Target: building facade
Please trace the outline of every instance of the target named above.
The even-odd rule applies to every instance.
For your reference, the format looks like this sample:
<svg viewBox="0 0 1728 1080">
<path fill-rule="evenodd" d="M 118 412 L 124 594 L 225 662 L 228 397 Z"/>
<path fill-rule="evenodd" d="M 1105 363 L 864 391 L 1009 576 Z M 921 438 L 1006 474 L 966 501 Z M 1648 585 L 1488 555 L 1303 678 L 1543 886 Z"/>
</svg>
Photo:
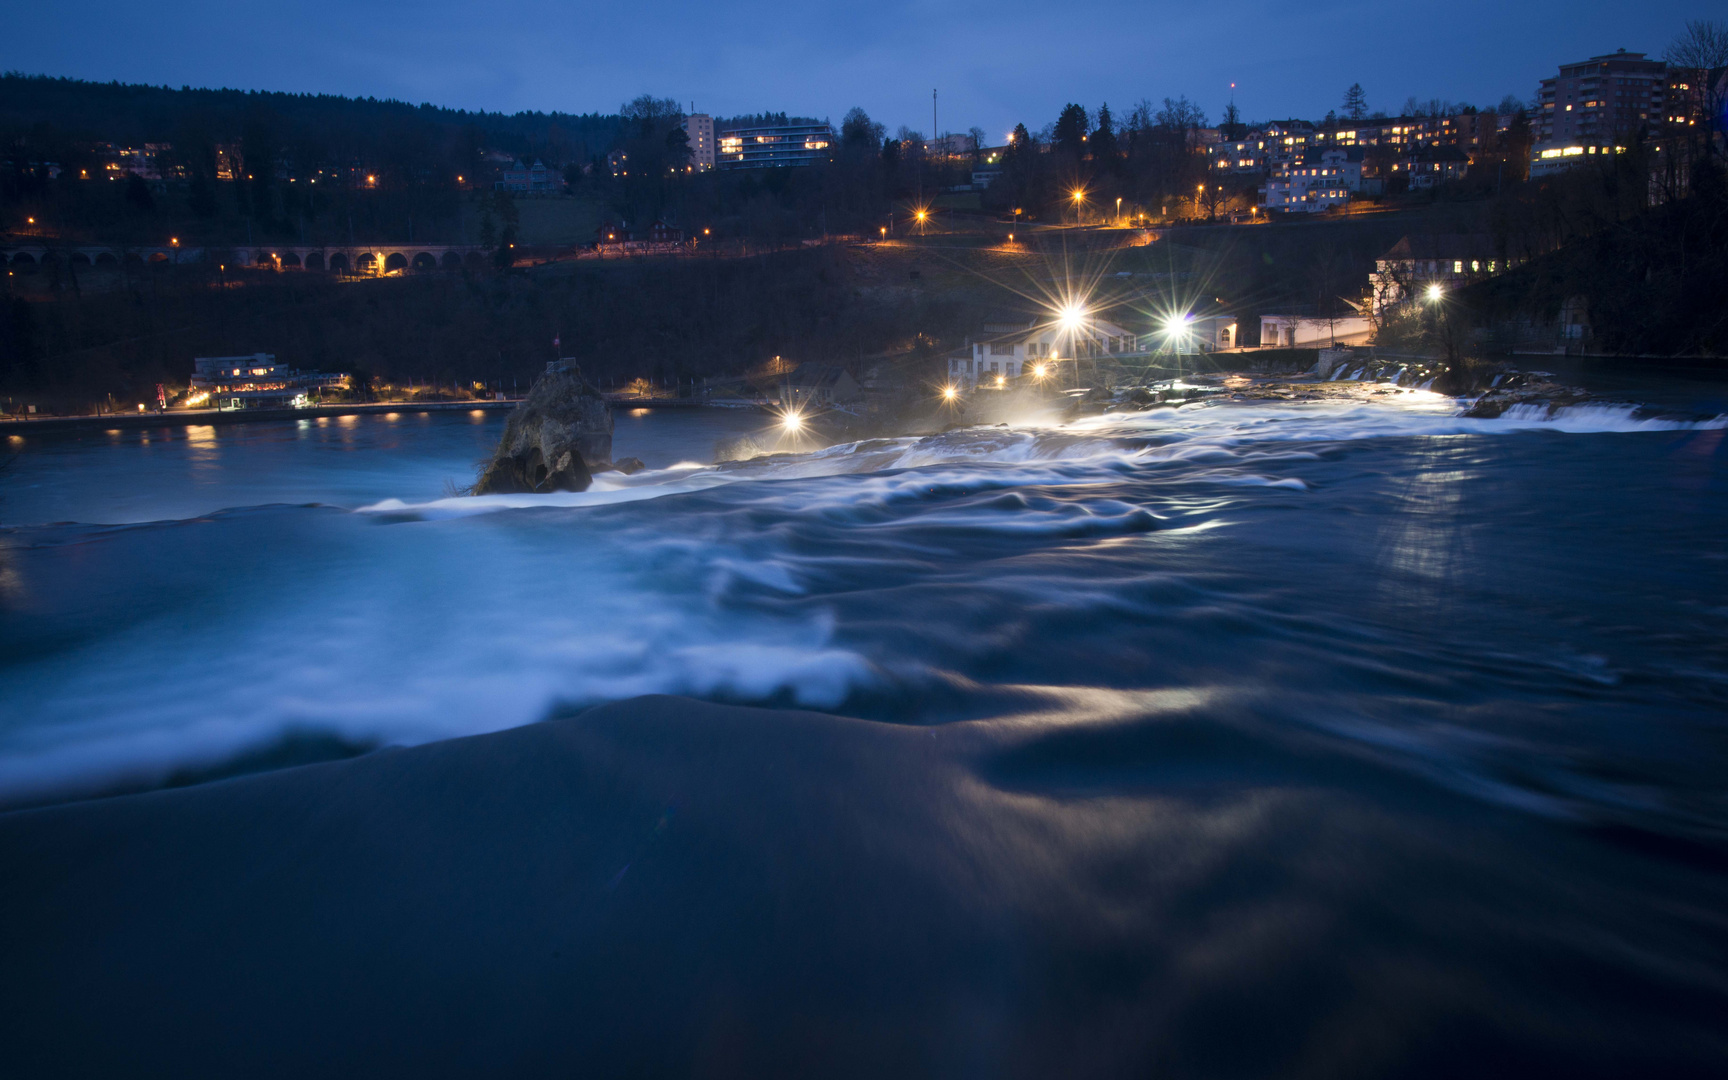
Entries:
<svg viewBox="0 0 1728 1080">
<path fill-rule="evenodd" d="M 1539 115 L 1534 126 L 1537 144 L 1627 145 L 1644 126 L 1660 123 L 1666 112 L 1668 84 L 1666 63 L 1622 50 L 1561 66 L 1556 77 L 1542 80 L 1539 90 Z"/>
<path fill-rule="evenodd" d="M 805 166 L 828 160 L 830 148 L 834 140 L 833 131 L 825 124 L 744 128 L 722 131 L 717 136 L 717 167 L 729 170 Z"/>
<path fill-rule="evenodd" d="M 947 358 L 947 376 L 951 385 L 962 387 L 1005 385 L 1009 379 L 1053 373 L 1053 369 L 1040 367 L 1066 361 L 1141 353 L 1142 339 L 1131 331 L 1102 319 L 1087 319 L 1078 328 L 1056 323 L 1039 324 L 1029 318 L 1023 321 L 985 323 L 986 334 L 1003 325 L 1015 327 L 1005 332 L 998 332 Z"/>
<path fill-rule="evenodd" d="M 308 405 L 320 391 L 347 388 L 349 375 L 298 371 L 277 363 L 274 354 L 257 353 L 245 356 L 194 358 L 194 372 L 190 381 L 193 392 L 207 395 L 211 404 L 219 408 L 297 407 Z"/>
<path fill-rule="evenodd" d="M 713 118 L 709 114 L 698 114 L 688 115 L 683 122 L 683 128 L 687 136 L 690 153 L 690 165 L 697 172 L 711 171 L 716 167 L 717 151 Z"/>
<path fill-rule="evenodd" d="M 1482 234 L 1459 234 L 1455 235 L 1407 235 L 1377 260 L 1375 270 L 1369 274 L 1371 311 L 1377 316 L 1396 306 L 1422 297 L 1428 289 L 1437 287 L 1443 292 L 1506 271 L 1516 263 L 1497 256 L 1492 238 Z"/>
<path fill-rule="evenodd" d="M 1334 147 L 1307 151 L 1301 158 L 1276 168 L 1272 176 L 1261 188 L 1261 205 L 1269 211 L 1300 212 L 1322 212 L 1346 204 L 1352 196 L 1362 190 L 1363 172 L 1363 150 L 1358 147 Z"/>
<path fill-rule="evenodd" d="M 1372 329 L 1369 319 L 1359 315 L 1331 318 L 1288 315 L 1262 315 L 1261 320 L 1261 348 L 1294 348 L 1326 346 L 1367 340 Z"/>
<path fill-rule="evenodd" d="M 562 185 L 562 178 L 541 161 L 535 160 L 532 165 L 525 165 L 519 160 L 513 160 L 509 167 L 502 170 L 501 179 L 494 184 L 496 190 L 518 193 L 545 193 L 557 190 Z"/>
</svg>

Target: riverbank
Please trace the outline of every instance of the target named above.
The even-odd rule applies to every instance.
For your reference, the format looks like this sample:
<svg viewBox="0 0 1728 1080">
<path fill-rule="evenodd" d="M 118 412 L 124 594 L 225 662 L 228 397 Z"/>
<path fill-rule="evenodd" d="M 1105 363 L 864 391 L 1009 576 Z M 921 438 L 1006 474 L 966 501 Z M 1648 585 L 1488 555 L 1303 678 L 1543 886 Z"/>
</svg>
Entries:
<svg viewBox="0 0 1728 1080">
<path fill-rule="evenodd" d="M 467 402 L 396 402 L 309 406 L 302 408 L 264 409 L 179 409 L 163 412 L 119 413 L 102 416 L 51 417 L 34 418 L 20 417 L 0 419 L 0 434 L 22 435 L 68 431 L 107 430 L 129 430 L 200 425 L 210 426 L 359 415 L 507 410 L 515 407 L 515 400 L 478 400 Z"/>
<path fill-rule="evenodd" d="M 0 434 L 24 435 L 65 431 L 138 430 L 168 426 L 221 425 L 339 417 L 355 415 L 422 414 L 483 411 L 507 411 L 517 406 L 520 398 L 443 402 L 382 402 L 283 409 L 177 409 L 164 412 L 67 417 L 0 417 Z M 764 403 L 749 399 L 645 398 L 606 395 L 609 408 L 753 408 Z"/>
</svg>

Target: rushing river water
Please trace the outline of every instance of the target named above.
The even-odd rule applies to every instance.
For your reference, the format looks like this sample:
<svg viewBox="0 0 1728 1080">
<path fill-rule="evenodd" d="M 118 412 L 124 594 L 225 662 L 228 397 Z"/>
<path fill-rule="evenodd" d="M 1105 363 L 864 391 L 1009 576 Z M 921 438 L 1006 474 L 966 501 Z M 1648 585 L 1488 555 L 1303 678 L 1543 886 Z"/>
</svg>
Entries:
<svg viewBox="0 0 1728 1080">
<path fill-rule="evenodd" d="M 1639 1045 L 1677 1069 L 1720 1059 L 1728 993 L 1728 723 L 1728 455 L 1722 418 L 1647 415 L 1618 405 L 1464 420 L 1451 400 L 1410 393 L 1345 403 L 1213 403 L 1056 425 L 973 429 L 711 466 L 715 438 L 760 424 L 759 415 L 713 411 L 620 416 L 616 452 L 644 458 L 648 472 L 605 476 L 588 493 L 541 497 L 447 497 L 498 436 L 498 416 L 413 416 L 32 440 L 0 479 L 0 796 L 13 804 L 221 769 L 236 761 L 417 743 L 525 724 L 558 712 L 653 692 L 820 710 L 914 726 L 1007 716 L 1045 739 L 993 768 L 990 784 L 1053 800 L 1161 799 L 1169 816 L 1206 815 L 1222 848 L 1270 813 L 1279 823 L 1233 865 L 1300 906 L 1234 911 L 1250 940 L 1210 939 L 1276 961 L 1278 926 L 1325 922 L 1335 940 L 1380 941 L 1385 985 L 1435 987 L 1447 1024 L 1501 1024 L 1509 1062 L 1547 1060 L 1531 1047 L 1565 1035 L 1583 1065 L 1636 1061 Z M 1241 881 L 1170 869 L 1193 889 L 1170 900 L 1179 921 L 1240 896 Z M 1294 1017 L 1335 987 L 1321 975 L 1284 984 L 1268 1013 Z M 1421 1024 L 1361 1001 L 1364 1025 Z"/>
</svg>

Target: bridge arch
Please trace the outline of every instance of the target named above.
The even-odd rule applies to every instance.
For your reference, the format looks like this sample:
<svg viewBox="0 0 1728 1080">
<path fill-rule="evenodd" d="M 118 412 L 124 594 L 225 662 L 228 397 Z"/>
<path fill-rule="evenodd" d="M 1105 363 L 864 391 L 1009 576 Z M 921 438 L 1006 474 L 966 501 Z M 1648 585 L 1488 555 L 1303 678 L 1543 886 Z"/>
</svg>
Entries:
<svg viewBox="0 0 1728 1080">
<path fill-rule="evenodd" d="M 323 252 L 309 252 L 303 261 L 304 268 L 308 270 L 321 270 L 325 269 L 325 264 Z"/>
<path fill-rule="evenodd" d="M 350 268 L 350 262 L 348 256 L 340 251 L 332 254 L 328 257 L 328 268 L 332 271 L 347 273 Z"/>
<path fill-rule="evenodd" d="M 405 270 L 408 266 L 407 256 L 400 252 L 393 252 L 386 256 L 383 268 L 387 271 Z"/>
<path fill-rule="evenodd" d="M 292 251 L 288 251 L 281 254 L 281 265 L 288 267 L 301 267 L 301 260 L 298 254 Z"/>
<path fill-rule="evenodd" d="M 122 260 L 125 265 L 130 266 L 141 266 L 145 260 L 136 252 L 127 251 L 124 255 Z"/>
<path fill-rule="evenodd" d="M 162 252 L 155 252 L 150 255 L 149 261 L 154 264 L 166 263 L 169 259 L 168 255 Z"/>
<path fill-rule="evenodd" d="M 11 260 L 13 266 L 29 270 L 35 269 L 38 264 L 38 260 L 29 253 L 20 251 L 16 253 Z"/>
<path fill-rule="evenodd" d="M 471 251 L 464 257 L 464 261 L 467 266 L 477 268 L 483 268 L 485 264 L 485 258 L 483 254 L 476 251 Z"/>
<path fill-rule="evenodd" d="M 85 253 L 80 251 L 72 254 L 70 258 L 71 264 L 75 266 L 88 266 L 92 265 L 90 257 Z"/>
<path fill-rule="evenodd" d="M 95 261 L 95 265 L 100 266 L 114 266 L 118 265 L 118 260 L 114 253 L 108 251 L 104 251 L 97 254 Z"/>
<path fill-rule="evenodd" d="M 436 269 L 438 264 L 434 256 L 426 252 L 421 252 L 414 255 L 411 265 L 414 270 L 427 270 Z"/>
<path fill-rule="evenodd" d="M 442 261 L 442 266 L 447 269 L 458 269 L 462 264 L 462 257 L 458 252 L 452 251 L 446 251 L 443 256 Z"/>
<path fill-rule="evenodd" d="M 371 273 L 377 264 L 377 260 L 374 254 L 370 252 L 363 252 L 356 257 L 355 264 L 355 271 L 361 273 Z"/>
</svg>

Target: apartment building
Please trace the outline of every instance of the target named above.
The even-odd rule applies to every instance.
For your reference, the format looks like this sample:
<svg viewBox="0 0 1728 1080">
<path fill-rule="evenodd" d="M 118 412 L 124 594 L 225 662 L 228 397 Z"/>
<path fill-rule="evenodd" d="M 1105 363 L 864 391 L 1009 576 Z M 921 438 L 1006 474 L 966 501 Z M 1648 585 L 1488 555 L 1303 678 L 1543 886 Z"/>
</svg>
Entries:
<svg viewBox="0 0 1728 1080">
<path fill-rule="evenodd" d="M 834 140 L 833 131 L 825 124 L 813 124 L 746 128 L 723 131 L 717 137 L 717 167 L 728 170 L 779 167 L 807 166 L 827 159 Z"/>
<path fill-rule="evenodd" d="M 712 171 L 716 166 L 717 152 L 713 117 L 707 114 L 690 114 L 683 122 L 683 128 L 687 136 L 691 156 L 690 165 L 698 172 Z"/>
<path fill-rule="evenodd" d="M 1353 194 L 1363 191 L 1363 172 L 1364 152 L 1361 147 L 1335 147 L 1309 150 L 1297 160 L 1280 166 L 1261 188 L 1261 205 L 1269 211 L 1301 212 L 1310 213 L 1326 211 L 1346 204 Z"/>
<path fill-rule="evenodd" d="M 1627 145 L 1643 127 L 1657 125 L 1664 121 L 1669 79 L 1665 62 L 1622 50 L 1561 66 L 1556 77 L 1542 80 L 1539 92 L 1539 115 L 1534 126 L 1537 144 Z"/>
</svg>

